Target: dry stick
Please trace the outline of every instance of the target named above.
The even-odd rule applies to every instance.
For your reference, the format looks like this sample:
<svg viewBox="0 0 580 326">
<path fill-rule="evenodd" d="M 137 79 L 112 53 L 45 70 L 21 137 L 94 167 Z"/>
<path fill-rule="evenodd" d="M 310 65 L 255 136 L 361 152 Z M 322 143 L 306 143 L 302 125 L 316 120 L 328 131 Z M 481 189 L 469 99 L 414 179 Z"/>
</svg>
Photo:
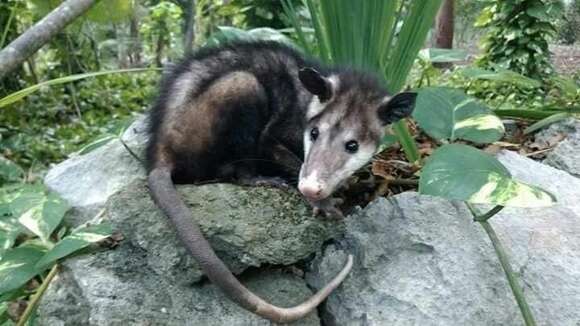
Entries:
<svg viewBox="0 0 580 326">
<path fill-rule="evenodd" d="M 0 80 L 25 61 L 53 37 L 78 17 L 84 13 L 93 5 L 98 1 L 96 0 L 66 0 L 59 6 L 0 51 Z"/>
<path fill-rule="evenodd" d="M 399 185 L 412 186 L 416 186 L 420 183 L 419 182 L 417 179 L 392 179 L 394 180 L 389 180 L 387 181 L 389 185 Z"/>
<path fill-rule="evenodd" d="M 49 273 L 40 286 L 37 292 L 33 296 L 30 301 L 24 312 L 16 325 L 17 326 L 23 326 L 25 325 L 35 309 L 36 306 L 42 297 L 47 288 L 51 281 L 57 273 L 59 265 L 55 264 L 52 268 Z"/>
</svg>

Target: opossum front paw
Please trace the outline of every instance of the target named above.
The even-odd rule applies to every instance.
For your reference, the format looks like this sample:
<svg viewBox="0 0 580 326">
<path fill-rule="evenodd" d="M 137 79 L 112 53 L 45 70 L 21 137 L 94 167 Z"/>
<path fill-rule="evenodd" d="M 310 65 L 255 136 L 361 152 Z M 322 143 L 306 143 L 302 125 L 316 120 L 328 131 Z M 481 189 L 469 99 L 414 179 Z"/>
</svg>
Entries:
<svg viewBox="0 0 580 326">
<path fill-rule="evenodd" d="M 258 186 L 273 187 L 285 190 L 288 190 L 290 187 L 287 182 L 283 179 L 278 177 L 272 177 L 256 176 L 258 177 L 253 177 L 240 180 L 240 184 L 244 185 L 253 186 Z"/>
<path fill-rule="evenodd" d="M 313 207 L 313 214 L 316 216 L 323 215 L 327 218 L 338 220 L 343 219 L 344 216 L 338 205 L 342 204 L 343 200 L 339 198 L 328 198 L 320 201 L 310 202 Z"/>
</svg>

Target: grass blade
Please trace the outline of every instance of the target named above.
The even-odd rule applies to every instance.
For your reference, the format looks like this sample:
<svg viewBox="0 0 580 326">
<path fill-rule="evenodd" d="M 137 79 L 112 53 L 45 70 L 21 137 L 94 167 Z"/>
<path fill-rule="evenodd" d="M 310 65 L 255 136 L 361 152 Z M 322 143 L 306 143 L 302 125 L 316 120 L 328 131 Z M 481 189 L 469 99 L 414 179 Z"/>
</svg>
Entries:
<svg viewBox="0 0 580 326">
<path fill-rule="evenodd" d="M 43 87 L 50 86 L 67 83 L 91 77 L 95 77 L 109 74 L 124 73 L 143 72 L 147 71 L 162 70 L 159 68 L 137 68 L 133 69 L 125 69 L 105 71 L 96 72 L 72 75 L 60 78 L 50 80 L 36 84 L 8 95 L 0 100 L 0 108 L 4 107 L 20 100 Z"/>
</svg>

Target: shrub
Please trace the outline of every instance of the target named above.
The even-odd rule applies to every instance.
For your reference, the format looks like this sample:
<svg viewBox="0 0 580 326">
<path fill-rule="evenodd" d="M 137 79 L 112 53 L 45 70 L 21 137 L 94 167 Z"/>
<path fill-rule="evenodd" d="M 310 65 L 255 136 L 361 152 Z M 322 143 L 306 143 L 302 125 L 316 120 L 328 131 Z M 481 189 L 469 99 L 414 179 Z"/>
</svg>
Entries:
<svg viewBox="0 0 580 326">
<path fill-rule="evenodd" d="M 484 67 L 492 67 L 496 65 L 502 68 L 509 69 L 532 78 L 541 79 L 552 73 L 553 69 L 549 59 L 548 41 L 557 35 L 556 22 L 561 17 L 563 10 L 562 2 L 551 0 L 492 0 L 483 11 L 475 25 L 479 27 L 484 27 L 489 30 L 483 41 L 484 54 L 478 59 L 478 64 Z"/>
</svg>

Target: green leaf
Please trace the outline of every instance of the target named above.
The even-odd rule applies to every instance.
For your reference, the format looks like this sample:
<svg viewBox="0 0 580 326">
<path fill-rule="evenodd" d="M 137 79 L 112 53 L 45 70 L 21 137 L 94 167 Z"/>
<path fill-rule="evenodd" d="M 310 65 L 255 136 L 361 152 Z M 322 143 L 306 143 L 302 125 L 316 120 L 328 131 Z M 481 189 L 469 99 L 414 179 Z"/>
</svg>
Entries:
<svg viewBox="0 0 580 326">
<path fill-rule="evenodd" d="M 48 241 L 51 234 L 59 225 L 68 209 L 70 208 L 64 200 L 54 193 L 48 193 L 48 195 L 43 192 L 35 191 L 24 191 L 10 203 L 11 211 L 21 224 L 33 233 L 40 237 L 44 241 Z"/>
<path fill-rule="evenodd" d="M 13 162 L 5 158 L 4 156 L 0 155 L 0 184 L 7 182 L 18 182 L 23 177 L 24 171 L 20 166 Z"/>
<path fill-rule="evenodd" d="M 434 63 L 457 62 L 466 60 L 467 56 L 467 51 L 460 49 L 449 49 L 431 48 L 427 48 L 419 51 L 419 57 L 424 60 Z"/>
<path fill-rule="evenodd" d="M 18 222 L 14 217 L 10 216 L 0 216 L 0 259 L 4 254 L 4 253 L 14 245 L 16 238 L 23 232 Z"/>
<path fill-rule="evenodd" d="M 554 84 L 554 86 L 558 88 L 563 92 L 565 96 L 573 97 L 580 93 L 580 88 L 573 79 L 569 77 L 559 76 L 555 76 L 549 79 Z"/>
<path fill-rule="evenodd" d="M 230 26 L 218 26 L 218 31 L 210 36 L 205 44 L 208 45 L 213 46 L 238 40 L 262 40 L 277 41 L 294 47 L 292 40 L 282 33 L 272 28 L 256 28 L 248 31 Z"/>
<path fill-rule="evenodd" d="M 87 18 L 92 21 L 103 24 L 107 24 L 120 22 L 124 20 L 128 20 L 131 16 L 133 12 L 134 6 L 134 0 L 103 0 L 96 3 L 86 14 Z"/>
<path fill-rule="evenodd" d="M 557 1 L 548 4 L 544 4 L 540 2 L 528 8 L 526 11 L 527 14 L 542 21 L 548 22 L 552 20 L 558 19 L 562 14 L 563 9 L 562 4 Z"/>
<path fill-rule="evenodd" d="M 506 118 L 520 118 L 534 120 L 540 120 L 548 117 L 554 114 L 553 112 L 542 111 L 538 110 L 520 109 L 497 109 L 493 112 L 501 117 Z"/>
<path fill-rule="evenodd" d="M 159 68 L 137 68 L 133 69 L 125 69 L 105 71 L 72 75 L 60 78 L 54 79 L 39 83 L 8 95 L 0 99 L 0 108 L 16 102 L 20 100 L 43 87 L 67 83 L 91 77 L 95 77 L 103 75 L 120 73 L 143 72 L 157 70 L 162 70 Z"/>
<path fill-rule="evenodd" d="M 82 147 L 77 153 L 81 155 L 86 154 L 94 150 L 107 144 L 113 140 L 118 138 L 118 136 L 117 135 L 109 134 L 105 134 L 100 136 L 96 139 L 90 143 Z"/>
<path fill-rule="evenodd" d="M 19 288 L 36 275 L 45 270 L 35 268 L 36 263 L 44 254 L 44 252 L 33 248 L 19 247 L 7 251 L 0 261 L 0 295 Z"/>
<path fill-rule="evenodd" d="M 556 201 L 553 195 L 537 187 L 513 180 L 508 170 L 493 156 L 469 146 L 460 144 L 451 144 L 443 146 L 435 151 L 427 161 L 422 171 L 419 183 L 419 192 L 423 194 L 437 196 L 453 200 L 460 200 L 478 204 L 491 204 L 504 206 L 527 207 L 540 207 L 553 205 Z"/>
<path fill-rule="evenodd" d="M 552 124 L 569 118 L 573 116 L 569 113 L 565 112 L 566 113 L 559 113 L 552 115 L 537 122 L 529 126 L 524 130 L 524 134 L 526 135 L 532 133 L 536 131 L 544 128 Z"/>
<path fill-rule="evenodd" d="M 91 244 L 103 240 L 112 234 L 112 227 L 108 224 L 98 224 L 100 225 L 87 226 L 74 231 L 59 242 L 37 262 L 36 267 L 43 267 L 56 261 L 59 259 L 69 255 L 74 252 L 86 247 Z"/>
<path fill-rule="evenodd" d="M 3 322 L 4 323 L 9 320 L 9 317 L 7 313 L 8 307 L 8 302 L 0 302 L 0 324 L 1 326 Z"/>
<path fill-rule="evenodd" d="M 468 78 L 483 80 L 488 80 L 507 83 L 527 88 L 537 88 L 541 86 L 541 83 L 538 81 L 524 76 L 515 72 L 506 69 L 502 69 L 498 71 L 491 71 L 479 68 L 469 67 L 471 68 L 465 68 L 460 71 L 462 75 Z"/>
<path fill-rule="evenodd" d="M 426 88 L 420 90 L 417 98 L 413 115 L 414 119 L 418 122 L 422 129 L 433 138 L 440 140 L 446 139 L 452 141 L 459 139 L 468 140 L 477 143 L 490 143 L 499 140 L 503 135 L 505 131 L 503 124 L 499 118 L 488 108 L 483 104 L 467 96 L 459 89 L 430 87 Z"/>
</svg>

